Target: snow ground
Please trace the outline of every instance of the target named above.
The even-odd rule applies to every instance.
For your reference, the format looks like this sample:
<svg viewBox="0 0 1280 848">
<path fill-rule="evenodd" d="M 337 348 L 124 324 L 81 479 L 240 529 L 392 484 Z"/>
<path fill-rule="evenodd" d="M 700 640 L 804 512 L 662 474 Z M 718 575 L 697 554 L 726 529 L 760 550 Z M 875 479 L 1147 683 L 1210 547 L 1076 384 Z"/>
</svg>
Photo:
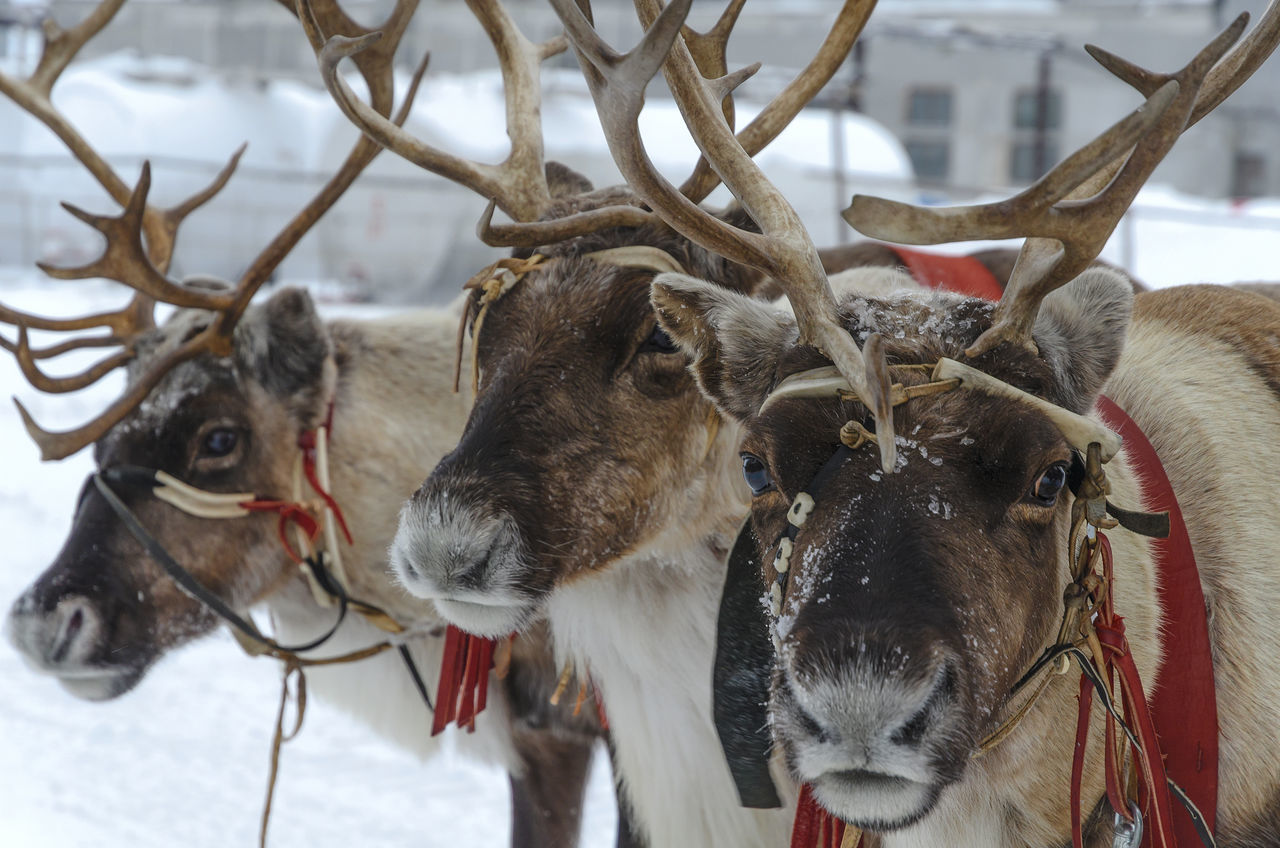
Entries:
<svg viewBox="0 0 1280 848">
<path fill-rule="evenodd" d="M 84 703 L 26 667 L 15 650 L 0 639 L 0 848 L 173 848 L 222 848 L 255 845 L 279 689 L 279 670 L 275 661 L 245 657 L 224 630 L 161 661 L 133 692 L 108 703 Z M 492 848 L 509 844 L 506 774 L 448 753 L 426 763 L 389 745 L 313 696 L 302 733 L 284 748 L 269 841 L 271 848 L 346 846 Z M 0 538 L 8 539 L 0 569 L 0 613 L 52 560 L 69 528 L 72 505 L 91 464 L 88 450 L 62 463 L 41 464 L 11 405 L 0 407 L 0 443 L 5 444 L 0 482 Z M 18 280 L 0 278 L 3 301 L 16 307 L 53 313 L 72 302 L 85 311 L 115 306 L 120 295 L 101 283 L 51 284 L 30 272 Z M 40 398 L 21 378 L 11 357 L 0 356 L 0 396 L 19 394 L 43 423 L 62 427 L 87 418 L 119 392 L 120 383 L 112 379 L 68 399 Z M 616 817 L 607 759 L 598 760 L 590 785 L 583 846 L 612 846 Z"/>
</svg>

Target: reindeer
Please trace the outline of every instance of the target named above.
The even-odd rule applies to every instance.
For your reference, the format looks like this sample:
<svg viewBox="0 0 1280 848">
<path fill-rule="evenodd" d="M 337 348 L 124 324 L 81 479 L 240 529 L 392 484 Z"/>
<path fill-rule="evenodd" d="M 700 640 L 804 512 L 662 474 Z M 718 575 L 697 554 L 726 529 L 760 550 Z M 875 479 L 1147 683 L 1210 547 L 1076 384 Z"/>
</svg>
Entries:
<svg viewBox="0 0 1280 848">
<path fill-rule="evenodd" d="M 1279 636 L 1271 621 L 1280 591 L 1271 563 L 1280 532 L 1260 477 L 1280 458 L 1270 439 L 1280 425 L 1280 308 L 1265 296 L 1229 287 L 1193 286 L 1134 295 L 1122 276 L 1089 265 L 1146 178 L 1185 128 L 1213 109 L 1263 62 L 1280 40 L 1280 12 L 1272 2 L 1255 32 L 1227 54 L 1248 23 L 1243 15 L 1178 74 L 1155 74 L 1093 47 L 1094 57 L 1148 98 L 1142 107 L 1011 201 L 967 209 L 929 210 L 857 197 L 845 217 L 866 235 L 911 243 L 1029 235 L 1000 305 L 948 293 L 834 297 L 816 251 L 786 200 L 759 173 L 717 110 L 726 82 L 705 79 L 671 33 L 674 2 L 622 62 L 605 50 L 582 19 L 567 32 L 594 69 L 591 87 L 624 175 L 646 203 L 688 239 L 771 275 L 786 290 L 794 315 L 688 274 L 660 274 L 651 291 L 661 330 L 690 357 L 699 388 L 741 428 L 741 468 L 752 493 L 751 519 L 736 542 L 721 608 L 721 650 L 737 663 L 717 694 L 740 698 L 725 751 L 748 778 L 769 778 L 769 745 L 750 750 L 767 716 L 752 706 L 768 698 L 768 724 L 793 778 L 839 821 L 822 838 L 855 845 L 861 827 L 868 843 L 886 846 L 1136 845 L 1144 818 L 1155 845 L 1192 845 L 1215 828 L 1220 846 L 1274 846 L 1280 829 Z M 739 229 L 691 207 L 647 166 L 635 127 L 642 89 L 673 41 L 666 77 L 699 146 L 762 232 Z M 1159 571 L 1151 540 L 1163 522 L 1132 511 L 1173 506 L 1174 492 L 1199 571 Z M 1185 795 L 1206 817 L 1202 828 L 1181 811 L 1163 773 L 1189 752 L 1184 775 L 1217 769 L 1217 784 Z M 1160 699 L 1164 686 L 1218 697 L 1202 737 L 1205 709 Z M 1078 691 L 1045 671 L 1073 658 L 1083 673 Z M 1190 597 L 1176 606 L 1159 586 L 1176 580 Z M 1161 462 L 1172 486 L 1166 495 L 1154 485 Z M 798 845 L 811 846 L 815 832 L 797 823 Z M 1111 711 L 1089 719 L 1088 702 L 1095 697 Z M 1187 636 L 1207 611 L 1204 642 Z M 1137 459 L 1148 439 L 1160 460 Z M 1139 678 L 1157 695 L 1148 711 Z M 1182 669 L 1199 661 L 1209 670 L 1189 675 Z"/>
<path fill-rule="evenodd" d="M 117 218 L 68 209 L 108 238 L 104 256 L 81 269 L 45 269 L 58 279 L 104 276 L 136 289 L 136 297 L 119 312 L 77 319 L 45 319 L 0 307 L 0 318 L 17 327 L 17 341 L 1 339 L 36 388 L 70 392 L 123 364 L 129 370 L 125 395 L 96 419 L 68 433 L 47 433 L 18 406 L 45 459 L 60 459 L 92 444 L 99 471 L 83 488 L 71 532 L 55 561 L 13 604 L 5 626 L 10 639 L 35 669 L 53 676 L 76 697 L 105 701 L 135 687 L 160 657 L 223 624 L 218 604 L 240 617 L 253 604 L 267 606 L 278 643 L 323 642 L 323 649 L 298 652 L 300 662 L 388 645 L 387 629 L 400 631 L 399 649 L 310 670 L 311 686 L 394 743 L 425 757 L 437 751 L 426 686 L 412 675 L 434 676 L 442 663 L 445 625 L 430 604 L 410 597 L 392 582 L 385 563 L 399 502 L 458 438 L 472 398 L 449 390 L 457 311 L 426 311 L 382 321 L 322 321 L 305 291 L 287 288 L 251 305 L 253 295 L 312 224 L 339 198 L 380 149 L 365 138 L 357 143 L 342 168 L 254 262 L 236 286 L 170 280 L 166 273 L 182 218 L 213 197 L 231 176 L 238 154 L 207 190 L 168 211 L 148 204 L 149 168 L 132 191 L 49 102 L 58 74 L 119 9 L 123 0 L 108 0 L 71 31 L 49 30 L 40 64 L 29 81 L 0 76 L 0 89 L 53 129 L 124 210 Z M 593 712 L 577 718 L 547 705 L 556 677 L 545 632 L 536 625 L 514 642 L 510 673 L 462 743 L 463 751 L 503 765 L 511 773 L 514 845 L 575 845 L 585 782 L 599 726 Z M 352 541 L 341 541 L 332 509 L 327 515 L 329 578 L 294 565 L 284 547 L 308 541 L 287 535 L 275 515 L 224 508 L 201 511 L 218 497 L 185 488 L 187 484 L 218 492 L 255 492 L 302 501 L 299 436 L 323 425 L 331 437 L 315 447 L 327 453 L 321 484 L 335 499 Z M 378 112 L 389 113 L 392 101 L 391 57 L 417 3 L 400 1 L 388 17 L 384 43 L 358 62 Z M 81 375 L 47 378 L 38 363 L 70 350 L 110 345 L 121 349 Z M 206 594 L 179 585 L 110 504 L 109 491 Z M 359 34 L 367 32 L 329 4 L 307 11 L 309 28 Z M 110 335 L 84 336 L 50 347 L 32 347 L 29 330 L 70 331 L 106 327 Z M 158 328 L 151 315 L 156 299 L 180 308 Z M 395 121 L 404 121 L 423 64 Z M 130 469 L 156 469 L 140 487 Z M 620 844 L 632 841 L 625 820 L 620 823 Z"/>
</svg>

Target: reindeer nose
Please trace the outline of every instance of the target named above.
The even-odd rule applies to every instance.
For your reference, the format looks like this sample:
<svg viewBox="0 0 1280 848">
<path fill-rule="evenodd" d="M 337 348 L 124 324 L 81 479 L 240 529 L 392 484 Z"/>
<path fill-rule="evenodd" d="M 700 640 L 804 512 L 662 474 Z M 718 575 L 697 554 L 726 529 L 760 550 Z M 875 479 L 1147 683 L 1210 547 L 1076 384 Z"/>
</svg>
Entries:
<svg viewBox="0 0 1280 848">
<path fill-rule="evenodd" d="M 829 772 L 882 774 L 914 780 L 921 778 L 914 773 L 918 752 L 930 737 L 941 733 L 957 700 L 956 661 L 950 652 L 936 646 L 907 648 L 893 642 L 877 646 L 860 639 L 847 641 L 837 660 L 834 651 L 824 651 L 821 658 L 805 663 L 806 671 L 788 670 L 788 690 L 792 698 L 791 713 L 797 735 L 811 742 L 800 764 L 806 778 Z M 922 655 L 914 659 L 908 651 L 919 650 Z"/>
<path fill-rule="evenodd" d="M 20 597 L 13 605 L 6 620 L 6 631 L 10 641 L 30 664 L 42 671 L 54 671 L 62 667 L 82 664 L 91 656 L 102 629 L 102 619 L 96 607 L 84 596 L 72 595 L 62 598 L 52 610 L 41 610 L 33 597 L 29 594 Z"/>
<path fill-rule="evenodd" d="M 419 597 L 435 599 L 451 597 L 461 593 L 483 593 L 491 581 L 495 564 L 504 561 L 519 545 L 518 532 L 506 516 L 483 516 L 476 509 L 451 504 L 445 499 L 429 497 L 410 501 L 401 513 L 399 528 L 391 547 L 391 562 L 393 570 L 408 590 Z"/>
</svg>

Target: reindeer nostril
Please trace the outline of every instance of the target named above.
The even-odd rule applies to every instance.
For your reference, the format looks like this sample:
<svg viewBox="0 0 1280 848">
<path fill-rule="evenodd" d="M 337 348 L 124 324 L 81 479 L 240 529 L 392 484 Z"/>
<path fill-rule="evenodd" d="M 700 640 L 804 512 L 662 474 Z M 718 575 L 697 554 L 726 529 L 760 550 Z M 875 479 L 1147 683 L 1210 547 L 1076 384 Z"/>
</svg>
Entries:
<svg viewBox="0 0 1280 848">
<path fill-rule="evenodd" d="M 57 664 L 65 660 L 71 648 L 84 625 L 84 612 L 82 607 L 76 606 L 63 629 L 60 638 L 50 659 Z"/>
<path fill-rule="evenodd" d="M 954 674 L 951 664 L 947 662 L 935 677 L 933 686 L 927 698 L 918 711 L 903 725 L 892 733 L 891 740 L 896 746 L 915 747 L 919 746 L 930 727 L 935 721 L 954 691 Z"/>
</svg>

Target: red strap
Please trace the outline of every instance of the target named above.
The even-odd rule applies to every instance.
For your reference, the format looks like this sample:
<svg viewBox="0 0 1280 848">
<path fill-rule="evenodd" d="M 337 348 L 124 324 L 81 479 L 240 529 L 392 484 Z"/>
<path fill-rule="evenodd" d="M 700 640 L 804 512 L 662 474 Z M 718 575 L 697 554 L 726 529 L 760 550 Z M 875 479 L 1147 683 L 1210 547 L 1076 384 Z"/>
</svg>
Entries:
<svg viewBox="0 0 1280 848">
<path fill-rule="evenodd" d="M 890 246 L 916 281 L 925 286 L 982 298 L 993 301 L 1000 301 L 1004 288 L 987 267 L 971 256 L 954 256 L 918 251 L 894 245 Z"/>
<path fill-rule="evenodd" d="M 340 507 L 332 495 L 323 488 L 318 479 L 316 469 L 316 431 L 304 431 L 298 437 L 297 444 L 303 453 L 303 466 L 306 478 L 314 491 L 321 497 L 332 512 L 348 543 L 355 544 Z M 332 415 L 332 406 L 330 406 L 330 419 Z"/>
<path fill-rule="evenodd" d="M 279 515 L 278 534 L 281 542 L 287 553 L 296 564 L 302 562 L 302 556 L 294 550 L 288 539 L 287 527 L 290 523 L 298 525 L 308 539 L 314 541 L 319 534 L 319 525 L 315 518 L 300 504 L 293 502 L 262 499 L 243 502 L 238 505 L 249 511 L 274 512 Z"/>
<path fill-rule="evenodd" d="M 1218 724 L 1215 683 L 1204 598 L 1193 552 L 1178 501 L 1156 452 L 1143 432 L 1119 406 L 1105 396 L 1098 399 L 1097 408 L 1110 427 L 1123 436 L 1125 453 L 1142 480 L 1148 510 L 1169 510 L 1171 531 L 1167 539 L 1153 541 L 1164 621 L 1162 629 L 1164 660 L 1159 668 L 1151 694 L 1151 718 L 1163 752 L 1167 772 L 1198 807 L 1211 830 L 1215 827 L 1218 790 Z M 1189 814 L 1177 804 L 1173 813 L 1174 831 L 1178 846 L 1200 844 Z"/>
<path fill-rule="evenodd" d="M 1089 729 L 1090 714 L 1093 692 L 1092 684 L 1085 675 L 1081 675 L 1079 686 L 1077 727 L 1073 758 L 1070 791 L 1070 804 L 1072 839 L 1072 848 L 1082 848 L 1081 799 L 1082 776 Z"/>
</svg>

